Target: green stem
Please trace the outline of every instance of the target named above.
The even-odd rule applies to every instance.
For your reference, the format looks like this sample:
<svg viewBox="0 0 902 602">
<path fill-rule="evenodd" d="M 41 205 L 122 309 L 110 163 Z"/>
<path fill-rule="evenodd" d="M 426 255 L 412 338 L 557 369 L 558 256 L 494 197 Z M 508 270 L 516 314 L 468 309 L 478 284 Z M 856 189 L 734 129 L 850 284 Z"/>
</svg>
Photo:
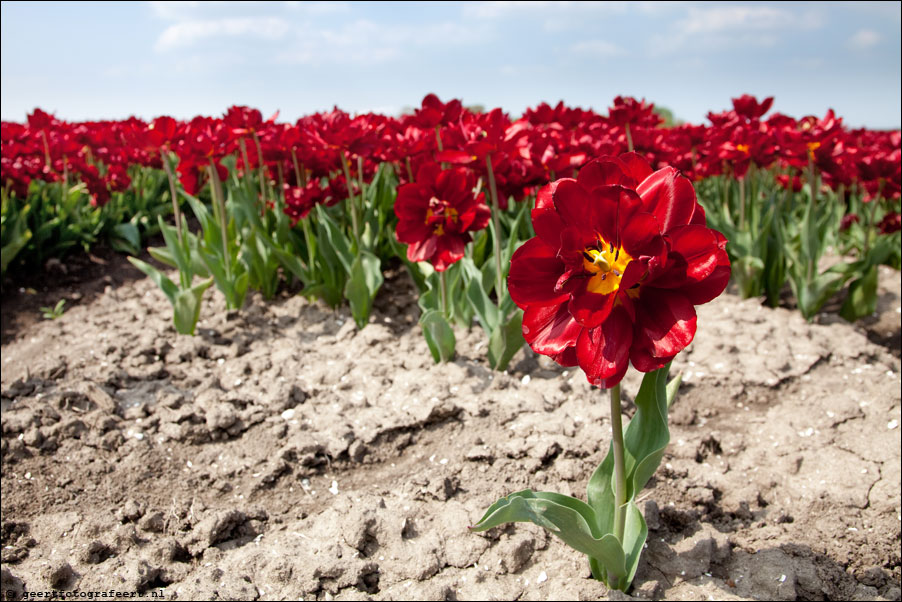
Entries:
<svg viewBox="0 0 902 602">
<path fill-rule="evenodd" d="M 634 147 L 629 123 L 625 123 L 625 132 L 627 141 L 628 151 L 633 153 Z"/>
<path fill-rule="evenodd" d="M 626 485 L 624 459 L 624 449 L 621 407 L 621 393 L 619 383 L 610 389 L 610 400 L 612 431 L 612 447 L 614 455 L 615 471 L 614 496 L 615 494 L 614 534 L 622 544 L 624 539 L 625 521 Z"/>
<path fill-rule="evenodd" d="M 161 147 L 160 151 L 162 163 L 165 171 L 168 178 L 175 222 L 175 224 L 179 245 L 184 248 L 182 229 L 182 223 L 178 199 L 176 193 L 175 179 L 169 161 L 168 153 Z"/>
<path fill-rule="evenodd" d="M 309 214 L 301 220 L 303 232 L 307 248 L 308 256 L 308 277 L 312 280 L 315 272 L 316 250 L 316 239 L 311 230 L 310 220 L 313 217 Z"/>
<path fill-rule="evenodd" d="M 255 195 L 252 179 L 252 170 L 250 166 L 248 154 L 245 139 L 243 137 L 239 139 L 239 143 L 244 167 L 244 183 L 249 199 L 253 199 Z"/>
<path fill-rule="evenodd" d="M 225 205 L 222 186 L 220 182 L 215 164 L 211 157 L 208 168 L 210 176 L 212 193 L 214 205 L 218 210 L 219 223 L 221 231 L 223 255 L 225 271 L 227 280 L 231 281 L 231 262 L 229 248 L 227 221 Z"/>
<path fill-rule="evenodd" d="M 305 178 L 302 177 L 301 171 L 297 157 L 296 151 L 292 147 L 292 158 L 293 164 L 295 171 L 295 179 L 297 187 L 303 187 L 306 185 Z"/>
<path fill-rule="evenodd" d="M 448 291 L 446 271 L 439 272 L 441 300 L 441 313 L 447 318 L 449 318 L 448 295 Z"/>
<path fill-rule="evenodd" d="M 745 178 L 738 178 L 739 192 L 739 227 L 740 231 L 744 230 L 745 222 Z"/>
<path fill-rule="evenodd" d="M 348 164 L 349 160 L 345 151 L 341 149 L 341 159 L 343 171 L 346 179 L 346 185 L 348 193 L 348 203 L 350 204 L 354 242 L 358 249 L 360 236 L 357 211 L 357 204 L 352 193 L 352 181 L 350 175 Z"/>
<path fill-rule="evenodd" d="M 866 258 L 870 250 L 872 238 L 875 234 L 876 211 L 881 197 L 885 181 L 881 178 L 878 182 L 878 193 L 870 202 L 871 206 L 870 211 L 866 214 L 867 218 L 867 222 L 865 226 L 865 232 L 863 253 L 861 258 Z"/>
<path fill-rule="evenodd" d="M 443 144 L 441 136 L 441 125 L 437 124 L 435 127 L 435 131 L 437 142 L 437 147 L 440 152 L 444 151 L 443 150 Z"/>
<path fill-rule="evenodd" d="M 266 209 L 266 198 L 267 184 L 266 169 L 263 156 L 261 143 L 255 131 L 252 136 L 257 149 L 259 168 L 261 203 L 263 204 L 264 212 Z"/>
<path fill-rule="evenodd" d="M 493 238 L 493 242 L 496 272 L 496 286 L 497 304 L 500 309 L 504 298 L 502 269 L 501 246 L 501 229 L 499 217 L 499 208 L 497 187 L 491 160 L 491 155 L 486 155 L 486 160 L 492 209 L 491 215 L 495 234 Z"/>
</svg>

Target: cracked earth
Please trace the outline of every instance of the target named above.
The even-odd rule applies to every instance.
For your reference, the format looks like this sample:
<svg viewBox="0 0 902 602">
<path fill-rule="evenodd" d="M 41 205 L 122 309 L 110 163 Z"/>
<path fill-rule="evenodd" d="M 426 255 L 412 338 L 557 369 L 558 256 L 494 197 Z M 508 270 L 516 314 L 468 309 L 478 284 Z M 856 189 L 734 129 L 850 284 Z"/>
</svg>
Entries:
<svg viewBox="0 0 902 602">
<path fill-rule="evenodd" d="M 507 373 L 493 373 L 486 364 L 481 329 L 458 330 L 458 356 L 450 364 L 434 365 L 419 330 L 413 292 L 405 276 L 389 275 L 368 328 L 357 332 L 347 312 L 286 295 L 269 302 L 254 296 L 240 313 L 228 314 L 217 297 L 208 293 L 197 337 L 176 336 L 166 298 L 149 280 L 110 278 L 95 294 L 76 297 L 62 317 L 53 321 L 16 319 L 22 305 L 4 305 L 2 389 L 2 584 L 4 591 L 101 590 L 160 592 L 173 599 L 625 599 L 591 579 L 585 559 L 539 528 L 525 523 L 471 535 L 467 529 L 497 497 L 526 488 L 584 496 L 586 482 L 611 441 L 606 398 L 575 369 L 566 370 L 525 349 L 517 354 Z M 630 597 L 679 600 L 714 599 L 900 600 L 900 446 L 899 275 L 882 271 L 880 314 L 852 326 L 829 314 L 809 325 L 796 312 L 727 294 L 699 309 L 699 334 L 672 366 L 684 379 L 671 414 L 672 440 L 664 461 L 639 502 L 649 520 L 649 539 Z M 640 378 L 632 373 L 624 381 L 624 412 L 629 415 Z M 867 330 L 876 324 L 889 325 L 890 333 Z"/>
</svg>

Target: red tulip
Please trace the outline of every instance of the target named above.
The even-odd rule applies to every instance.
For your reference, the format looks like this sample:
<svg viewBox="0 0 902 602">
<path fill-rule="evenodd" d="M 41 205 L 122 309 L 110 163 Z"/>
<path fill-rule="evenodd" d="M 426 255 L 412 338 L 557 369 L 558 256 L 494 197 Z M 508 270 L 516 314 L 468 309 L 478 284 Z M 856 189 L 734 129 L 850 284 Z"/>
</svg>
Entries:
<svg viewBox="0 0 902 602">
<path fill-rule="evenodd" d="M 407 256 L 410 261 L 430 261 L 437 271 L 443 271 L 463 257 L 465 245 L 472 240 L 470 233 L 485 228 L 490 217 L 490 211 L 484 200 L 484 193 L 474 196 L 475 179 L 470 171 L 460 168 L 441 170 L 437 164 L 427 164 L 419 169 L 415 183 L 404 184 L 399 188 L 394 210 L 399 219 L 396 234 L 399 241 L 408 244 Z"/>
<path fill-rule="evenodd" d="M 755 97 L 747 94 L 745 94 L 737 98 L 733 98 L 732 101 L 736 114 L 748 120 L 756 120 L 761 118 L 772 106 L 774 98 L 769 96 L 759 103 Z"/>
<path fill-rule="evenodd" d="M 540 190 L 532 217 L 537 236 L 521 246 L 513 256 L 508 280 L 511 297 L 524 311 L 523 335 L 534 351 L 550 356 L 563 365 L 580 365 L 591 383 L 608 389 L 620 382 L 630 362 L 643 373 L 661 368 L 692 341 L 696 328 L 695 305 L 710 301 L 723 291 L 731 273 L 723 235 L 706 227 L 705 216 L 690 181 L 670 166 L 653 172 L 646 161 L 634 153 L 592 161 L 581 170 L 577 179 L 559 179 Z"/>
</svg>

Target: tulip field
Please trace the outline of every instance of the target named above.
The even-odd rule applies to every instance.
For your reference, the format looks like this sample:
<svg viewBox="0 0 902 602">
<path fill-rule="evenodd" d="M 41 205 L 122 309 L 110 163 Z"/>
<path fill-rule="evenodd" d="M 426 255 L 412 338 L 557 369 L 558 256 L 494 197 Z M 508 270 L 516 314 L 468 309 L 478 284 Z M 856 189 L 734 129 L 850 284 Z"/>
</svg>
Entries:
<svg viewBox="0 0 902 602">
<path fill-rule="evenodd" d="M 236 105 L 217 118 L 67 122 L 36 108 L 23 123 L 2 122 L 2 587 L 7 600 L 45 595 L 187 599 L 642 599 L 887 599 L 902 598 L 900 466 L 900 267 L 902 263 L 902 133 L 848 127 L 839 115 L 788 117 L 773 100 L 741 95 L 701 124 L 679 123 L 649 102 L 618 96 L 605 112 L 542 103 L 515 119 L 500 109 L 479 110 L 429 95 L 407 116 L 321 112 L 290 122 Z"/>
</svg>

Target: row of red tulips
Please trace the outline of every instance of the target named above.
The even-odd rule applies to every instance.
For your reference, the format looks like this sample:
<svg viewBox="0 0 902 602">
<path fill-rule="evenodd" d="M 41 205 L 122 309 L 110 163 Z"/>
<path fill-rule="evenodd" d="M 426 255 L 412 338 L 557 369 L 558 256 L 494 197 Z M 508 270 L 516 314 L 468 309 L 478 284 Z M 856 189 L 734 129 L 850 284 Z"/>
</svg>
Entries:
<svg viewBox="0 0 902 602">
<path fill-rule="evenodd" d="M 128 189 L 132 165 L 161 168 L 161 149 L 171 150 L 179 156 L 178 176 L 187 193 L 195 195 L 211 161 L 225 178 L 221 158 L 237 153 L 239 170 L 266 170 L 266 177 L 285 187 L 290 212 L 299 219 L 315 204 L 346 198 L 346 170 L 355 176 L 359 157 L 367 180 L 381 162 L 397 164 L 401 182 L 412 181 L 420 166 L 437 161 L 470 167 L 477 176 L 486 177 L 489 158 L 503 208 L 509 198 L 520 200 L 557 176 L 567 176 L 593 158 L 635 150 L 654 166 L 671 165 L 694 180 L 724 174 L 743 179 L 751 166 L 780 169 L 780 183 L 799 189 L 801 172 L 813 163 L 831 188 L 859 186 L 871 197 L 900 198 L 900 132 L 846 128 L 831 110 L 821 118 L 811 116 L 797 119 L 776 112 L 765 119 L 773 98 L 760 102 L 748 95 L 733 100 L 733 109 L 708 115 L 710 125 L 684 124 L 664 127 L 652 104 L 618 96 L 605 117 L 591 110 L 541 104 L 515 121 L 499 109 L 479 114 L 465 109 L 459 99 L 444 103 L 430 94 L 413 114 L 397 118 L 374 114 L 352 116 L 339 110 L 307 116 L 293 124 L 277 122 L 277 114 L 265 121 L 259 110 L 232 106 L 223 118 L 199 117 L 183 122 L 162 116 L 148 123 L 138 119 L 69 123 L 36 109 L 24 123 L 2 122 L 2 179 L 6 187 L 25 199 L 31 180 L 56 181 L 67 176 L 83 180 L 97 205 L 106 203 L 111 193 Z M 324 189 L 318 185 L 321 177 L 329 178 L 330 186 Z"/>
<path fill-rule="evenodd" d="M 494 296 L 504 317 L 506 259 L 532 232 L 519 207 L 549 181 L 574 175 L 592 159 L 634 151 L 653 167 L 672 166 L 695 182 L 710 222 L 727 235 L 734 276 L 745 296 L 764 294 L 775 304 L 788 280 L 803 312 L 809 318 L 848 281 L 874 281 L 877 263 L 899 264 L 897 244 L 874 237 L 899 230 L 900 133 L 846 128 L 835 115 L 797 119 L 770 112 L 772 97 L 760 102 L 748 95 L 733 99 L 733 110 L 709 114 L 710 125 L 665 125 L 653 105 L 618 96 L 605 117 L 589 110 L 542 104 L 513 121 L 498 108 L 486 113 L 469 111 L 458 99 L 445 103 L 429 94 L 414 113 L 397 119 L 375 114 L 352 116 L 338 110 L 301 118 L 294 125 L 265 119 L 258 110 L 235 106 L 221 118 L 197 117 L 184 123 L 164 116 L 147 123 L 134 118 L 116 122 L 67 123 L 37 109 L 24 124 L 2 123 L 3 269 L 26 244 L 36 248 L 39 262 L 44 256 L 41 244 L 49 240 L 62 250 L 78 242 L 88 244 L 103 230 L 115 247 L 137 254 L 143 235 L 161 228 L 171 202 L 179 242 L 183 243 L 179 194 L 211 198 L 219 232 L 205 236 L 218 238 L 219 263 L 229 268 L 217 282 L 233 306 L 239 306 L 248 285 L 271 295 L 279 281 L 278 266 L 331 303 L 339 302 L 353 263 L 363 261 L 370 275 L 366 298 L 377 288 L 379 263 L 396 253 L 395 240 L 410 246 L 400 251 L 411 262 L 429 262 L 440 274 L 461 259 L 477 231 L 474 268 L 482 268 L 485 295 Z M 857 256 L 857 262 L 824 274 L 817 272 L 820 256 L 829 248 Z M 347 257 L 318 256 L 317 238 L 346 236 Z M 245 248 L 241 224 L 252 224 L 256 240 L 266 240 L 275 257 Z M 846 312 L 850 320 L 868 312 L 875 290 L 858 310 Z M 444 300 L 449 294 L 443 274 L 434 294 Z M 197 262 L 183 280 L 209 272 Z M 398 217 L 396 237 L 379 236 Z M 423 291 L 431 290 L 426 272 L 415 278 Z M 204 223 L 203 204 L 191 203 L 197 217 Z M 227 208 L 245 207 L 233 223 Z M 347 199 L 348 203 L 329 215 L 321 212 Z M 247 263 L 247 278 L 231 267 Z M 164 254 L 174 266 L 178 248 Z M 303 227 L 303 240 L 292 230 L 299 221 Z M 328 262 L 336 268 L 330 276 L 323 268 Z"/>
</svg>

